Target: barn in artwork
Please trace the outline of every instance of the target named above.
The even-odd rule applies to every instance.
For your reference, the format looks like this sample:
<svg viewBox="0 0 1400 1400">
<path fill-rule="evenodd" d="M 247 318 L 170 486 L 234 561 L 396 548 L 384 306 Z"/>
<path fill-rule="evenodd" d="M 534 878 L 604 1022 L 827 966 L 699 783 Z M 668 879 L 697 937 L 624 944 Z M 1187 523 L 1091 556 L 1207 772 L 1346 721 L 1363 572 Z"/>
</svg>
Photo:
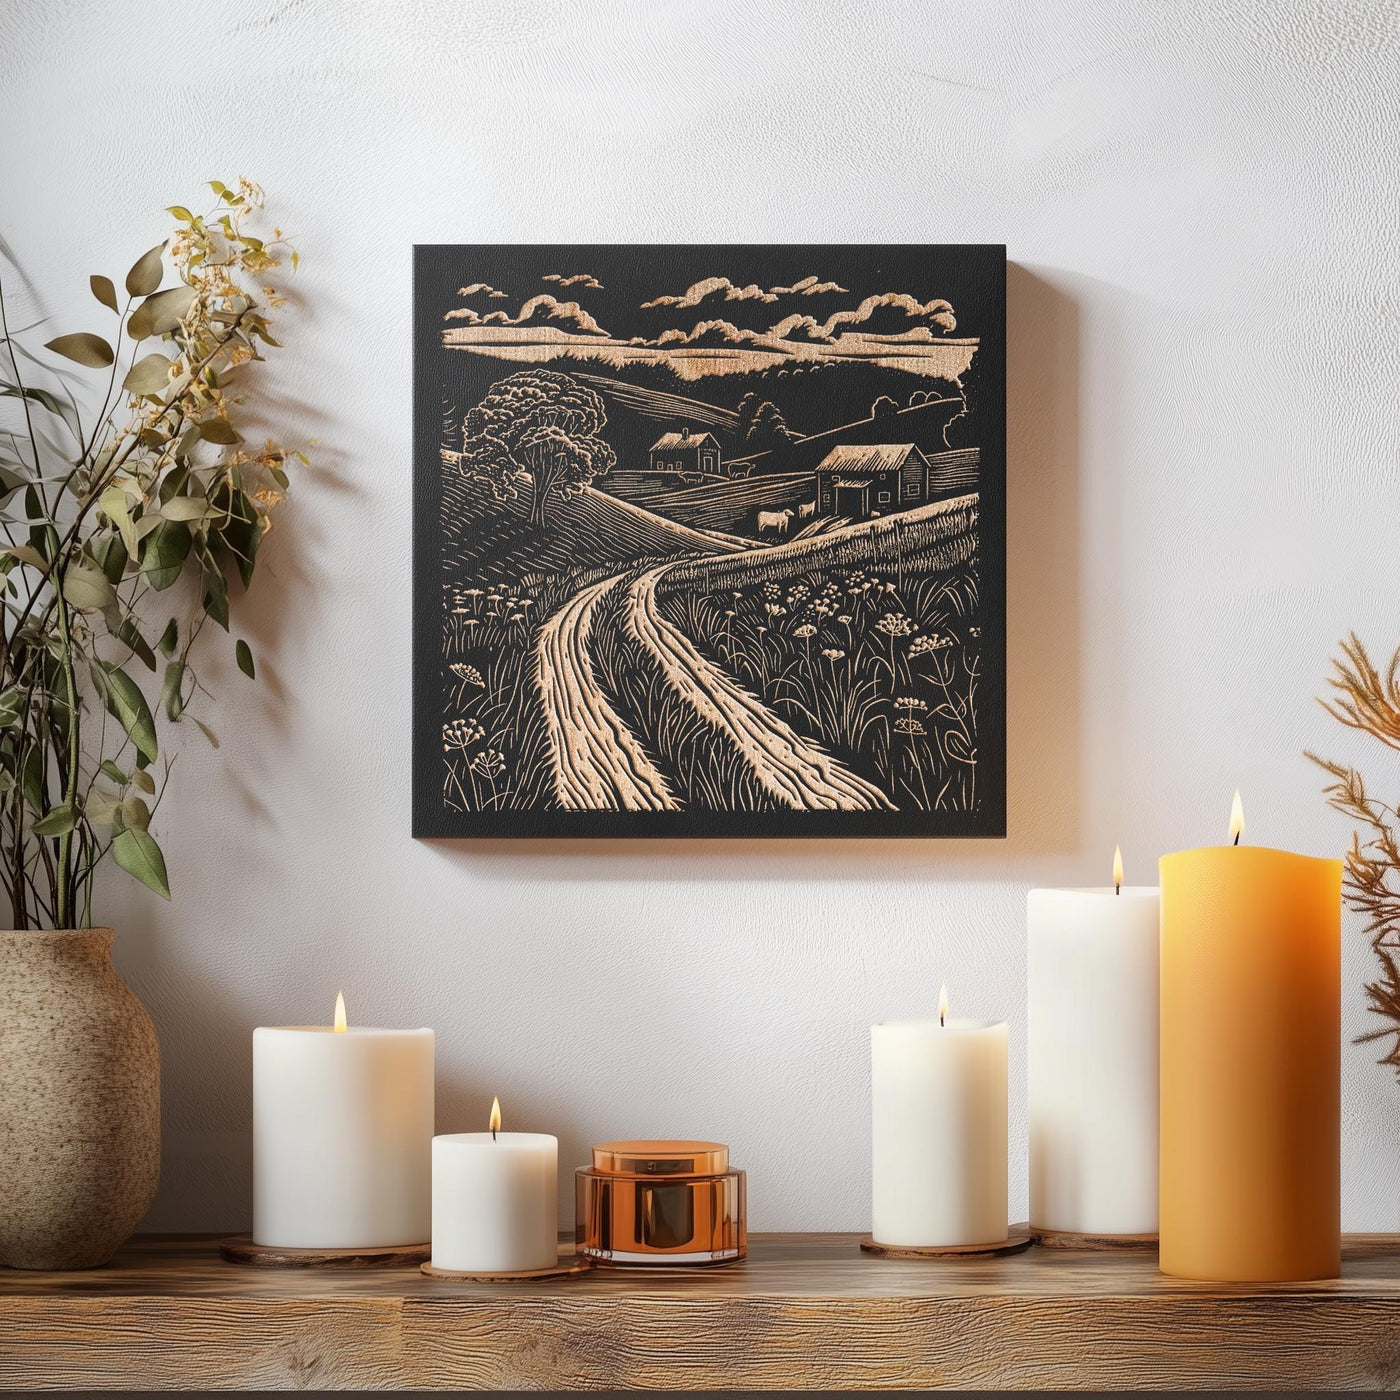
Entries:
<svg viewBox="0 0 1400 1400">
<path fill-rule="evenodd" d="M 1005 834 L 1005 249 L 979 246 L 823 246 L 430 246 L 415 250 L 414 834 L 433 837 L 634 836 L 999 836 Z"/>
<path fill-rule="evenodd" d="M 914 443 L 837 446 L 817 466 L 816 506 L 819 513 L 854 520 L 864 520 L 902 510 L 928 500 L 929 461 Z"/>
<path fill-rule="evenodd" d="M 649 454 L 649 466 L 652 471 L 671 471 L 714 475 L 719 473 L 722 458 L 720 444 L 710 432 L 694 432 L 688 427 L 665 433 L 652 444 Z"/>
</svg>

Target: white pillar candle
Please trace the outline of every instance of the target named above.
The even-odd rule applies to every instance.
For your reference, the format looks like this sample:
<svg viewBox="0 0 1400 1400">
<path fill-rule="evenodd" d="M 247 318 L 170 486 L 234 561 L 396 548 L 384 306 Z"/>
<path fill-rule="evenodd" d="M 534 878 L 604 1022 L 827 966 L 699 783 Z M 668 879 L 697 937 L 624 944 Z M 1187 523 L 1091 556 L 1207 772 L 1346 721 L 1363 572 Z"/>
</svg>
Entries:
<svg viewBox="0 0 1400 1400">
<path fill-rule="evenodd" d="M 434 1128 L 434 1038 L 431 1029 L 393 1030 L 344 1025 L 343 1004 L 338 998 L 336 1026 L 258 1027 L 253 1034 L 254 1090 L 254 1241 L 260 1245 L 315 1249 L 387 1247 L 427 1242 L 430 1231 L 431 1142 Z"/>
<path fill-rule="evenodd" d="M 1159 900 L 1157 888 L 1121 886 L 1121 869 L 1117 867 L 1114 887 L 1031 891 L 1028 896 L 1028 927 L 1030 1220 L 1033 1227 L 1054 1231 L 1107 1235 L 1156 1233 L 1158 1226 L 1158 1076 Z"/>
<path fill-rule="evenodd" d="M 470 1273 L 503 1273 L 551 1268 L 558 1260 L 557 1138 L 546 1134 L 499 1131 L 499 1103 L 493 1102 L 491 1131 L 436 1136 L 432 1143 L 432 1265 L 439 1270 Z"/>
<path fill-rule="evenodd" d="M 947 1019 L 944 993 L 938 1020 L 883 1022 L 872 1027 L 872 1234 L 877 1243 L 893 1246 L 942 1246 L 993 1243 L 1005 1240 L 1008 1233 L 1007 1150 L 1007 1025 L 1002 1022 Z"/>
</svg>

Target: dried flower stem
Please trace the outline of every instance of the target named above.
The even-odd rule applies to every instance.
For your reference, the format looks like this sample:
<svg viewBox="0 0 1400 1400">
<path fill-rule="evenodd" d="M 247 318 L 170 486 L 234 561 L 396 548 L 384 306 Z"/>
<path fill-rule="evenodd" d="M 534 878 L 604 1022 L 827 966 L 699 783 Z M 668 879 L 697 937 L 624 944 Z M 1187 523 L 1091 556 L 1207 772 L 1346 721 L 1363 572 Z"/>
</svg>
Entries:
<svg viewBox="0 0 1400 1400">
<path fill-rule="evenodd" d="M 1390 1023 L 1358 1037 L 1358 1043 L 1389 1039 L 1389 1049 L 1379 1062 L 1400 1070 L 1400 811 L 1368 794 L 1361 774 L 1356 769 L 1309 753 L 1309 757 L 1335 780 L 1324 789 L 1329 805 L 1365 829 L 1353 833 L 1352 845 L 1345 858 L 1344 892 L 1347 903 L 1366 918 L 1365 928 L 1382 969 L 1379 977 L 1365 985 L 1370 1010 Z M 1373 665 L 1362 642 L 1353 632 L 1343 643 L 1328 680 L 1335 697 L 1318 701 L 1340 723 L 1368 734 L 1393 749 L 1400 749 L 1400 649 L 1394 654 L 1384 675 Z"/>
</svg>

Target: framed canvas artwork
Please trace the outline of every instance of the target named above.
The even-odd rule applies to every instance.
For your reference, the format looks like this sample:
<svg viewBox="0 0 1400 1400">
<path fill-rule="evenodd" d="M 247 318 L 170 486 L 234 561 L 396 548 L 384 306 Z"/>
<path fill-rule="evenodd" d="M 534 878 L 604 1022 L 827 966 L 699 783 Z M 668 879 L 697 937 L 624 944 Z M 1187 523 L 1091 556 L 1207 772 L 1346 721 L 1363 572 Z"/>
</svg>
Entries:
<svg viewBox="0 0 1400 1400">
<path fill-rule="evenodd" d="M 1004 836 L 1005 830 L 1005 251 L 1002 246 L 431 246 L 415 249 L 413 826 L 417 836 Z"/>
</svg>

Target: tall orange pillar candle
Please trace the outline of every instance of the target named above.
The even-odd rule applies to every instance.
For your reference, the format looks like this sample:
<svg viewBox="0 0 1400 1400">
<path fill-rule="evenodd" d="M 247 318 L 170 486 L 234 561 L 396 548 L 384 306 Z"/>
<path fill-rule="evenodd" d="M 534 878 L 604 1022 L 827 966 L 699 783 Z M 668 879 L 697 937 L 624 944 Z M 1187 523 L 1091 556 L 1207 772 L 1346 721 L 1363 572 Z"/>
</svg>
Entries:
<svg viewBox="0 0 1400 1400">
<path fill-rule="evenodd" d="M 1166 855 L 1161 859 L 1160 1118 L 1160 1269 L 1168 1274 L 1202 1281 L 1281 1281 L 1335 1277 L 1340 1269 L 1340 861 L 1236 844 Z M 1237 793 L 1231 833 L 1237 839 L 1243 820 Z"/>
</svg>

